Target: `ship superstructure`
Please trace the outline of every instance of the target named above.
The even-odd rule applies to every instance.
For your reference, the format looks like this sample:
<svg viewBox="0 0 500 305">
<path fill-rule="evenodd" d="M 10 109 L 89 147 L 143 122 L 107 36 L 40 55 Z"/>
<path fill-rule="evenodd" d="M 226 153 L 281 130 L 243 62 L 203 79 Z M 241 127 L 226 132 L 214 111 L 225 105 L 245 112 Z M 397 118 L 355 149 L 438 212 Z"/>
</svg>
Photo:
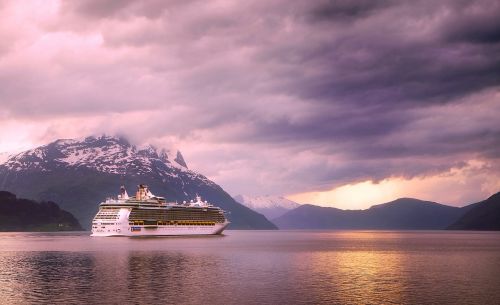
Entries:
<svg viewBox="0 0 500 305">
<path fill-rule="evenodd" d="M 229 224 L 223 210 L 208 203 L 197 196 L 196 201 L 184 202 L 180 204 L 173 202 L 166 202 L 165 198 L 153 195 L 145 184 L 140 184 L 135 196 L 129 197 L 123 185 L 117 199 L 108 199 L 100 204 L 98 212 L 92 221 L 92 236 L 157 236 L 180 235 L 211 235 L 220 234 Z"/>
</svg>

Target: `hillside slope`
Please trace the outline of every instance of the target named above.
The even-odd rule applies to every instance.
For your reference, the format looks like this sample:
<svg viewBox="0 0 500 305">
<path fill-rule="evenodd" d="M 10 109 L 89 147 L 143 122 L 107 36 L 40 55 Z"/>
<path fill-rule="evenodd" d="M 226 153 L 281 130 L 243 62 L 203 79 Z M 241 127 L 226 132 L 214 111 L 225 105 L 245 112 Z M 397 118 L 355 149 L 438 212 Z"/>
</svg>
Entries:
<svg viewBox="0 0 500 305">
<path fill-rule="evenodd" d="M 80 224 L 72 214 L 64 210 L 61 210 L 57 204 L 53 202 L 37 202 L 27 199 L 17 198 L 14 194 L 0 190 L 0 231 L 69 231 L 82 230 Z"/>
<path fill-rule="evenodd" d="M 487 199 L 476 204 L 471 208 L 463 215 L 456 221 L 448 227 L 448 229 L 459 230 L 500 230 L 500 192 L 493 195 Z"/>
</svg>

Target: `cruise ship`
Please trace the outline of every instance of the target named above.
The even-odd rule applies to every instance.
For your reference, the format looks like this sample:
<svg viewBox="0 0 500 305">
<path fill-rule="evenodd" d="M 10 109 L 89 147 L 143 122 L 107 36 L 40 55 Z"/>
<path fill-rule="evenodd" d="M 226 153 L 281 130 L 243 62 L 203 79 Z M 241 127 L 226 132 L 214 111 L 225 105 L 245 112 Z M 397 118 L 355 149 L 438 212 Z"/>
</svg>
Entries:
<svg viewBox="0 0 500 305">
<path fill-rule="evenodd" d="M 108 199 L 100 204 L 99 209 L 92 222 L 92 236 L 165 236 L 188 235 L 213 235 L 220 234 L 229 224 L 222 209 L 201 200 L 200 196 L 190 202 L 184 202 L 180 204 L 173 202 L 167 203 L 165 198 L 153 195 L 145 184 L 140 184 L 135 196 L 129 197 L 123 185 L 117 199 Z"/>
</svg>

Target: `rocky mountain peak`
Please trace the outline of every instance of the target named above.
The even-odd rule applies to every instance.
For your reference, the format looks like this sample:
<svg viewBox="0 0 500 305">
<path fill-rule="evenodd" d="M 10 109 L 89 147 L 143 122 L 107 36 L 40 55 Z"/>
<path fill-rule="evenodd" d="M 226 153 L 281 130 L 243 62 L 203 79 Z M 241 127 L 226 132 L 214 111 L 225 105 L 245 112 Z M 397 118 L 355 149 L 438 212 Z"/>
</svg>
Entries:
<svg viewBox="0 0 500 305">
<path fill-rule="evenodd" d="M 187 165 L 180 151 L 177 151 L 176 156 L 177 157 L 173 160 L 175 161 L 182 166 L 186 167 L 187 169 Z"/>
<path fill-rule="evenodd" d="M 121 137 L 103 136 L 97 137 L 91 136 L 80 140 L 76 139 L 60 139 L 48 144 L 11 156 L 2 164 L 13 171 L 32 170 L 51 171 L 61 167 L 71 167 L 86 168 L 114 174 L 145 174 L 153 171 L 163 174 L 187 170 L 187 166 L 180 152 L 173 154 L 168 150 L 159 150 L 151 145 L 141 148 L 132 145 L 125 139 Z"/>
</svg>

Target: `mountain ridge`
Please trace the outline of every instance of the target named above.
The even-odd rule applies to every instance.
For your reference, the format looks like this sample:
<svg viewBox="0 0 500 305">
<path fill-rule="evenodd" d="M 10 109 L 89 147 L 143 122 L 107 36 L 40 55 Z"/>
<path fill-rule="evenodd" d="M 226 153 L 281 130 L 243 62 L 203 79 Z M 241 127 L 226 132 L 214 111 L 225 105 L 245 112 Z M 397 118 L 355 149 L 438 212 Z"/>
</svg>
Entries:
<svg viewBox="0 0 500 305">
<path fill-rule="evenodd" d="M 400 198 L 389 202 L 373 206 L 364 210 L 343 210 L 335 208 L 323 207 L 307 204 L 290 211 L 282 216 L 272 220 L 280 229 L 430 229 L 444 229 L 451 223 L 457 219 L 467 211 L 468 207 L 462 208 L 454 207 L 430 201 L 426 201 L 413 198 Z"/>
</svg>

